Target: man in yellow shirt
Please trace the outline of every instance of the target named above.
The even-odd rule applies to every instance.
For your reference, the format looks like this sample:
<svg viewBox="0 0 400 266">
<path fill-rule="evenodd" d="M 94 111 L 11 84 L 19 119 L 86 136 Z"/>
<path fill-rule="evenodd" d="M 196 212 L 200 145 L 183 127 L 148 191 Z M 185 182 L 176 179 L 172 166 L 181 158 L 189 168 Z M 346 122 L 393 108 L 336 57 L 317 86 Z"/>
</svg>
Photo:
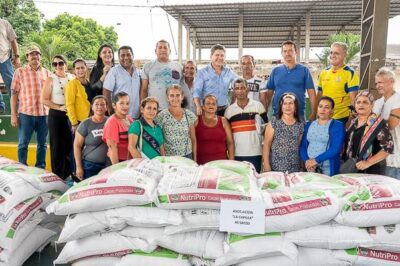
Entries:
<svg viewBox="0 0 400 266">
<path fill-rule="evenodd" d="M 349 106 L 353 105 L 354 101 L 359 89 L 359 78 L 354 69 L 344 64 L 348 48 L 346 44 L 341 42 L 336 42 L 331 45 L 330 57 L 329 57 L 331 66 L 323 70 L 322 71 L 319 76 L 318 89 L 318 99 L 322 96 L 329 96 L 335 101 L 335 105 L 333 118 L 338 120 L 346 124 L 350 114 L 350 110 Z"/>
</svg>

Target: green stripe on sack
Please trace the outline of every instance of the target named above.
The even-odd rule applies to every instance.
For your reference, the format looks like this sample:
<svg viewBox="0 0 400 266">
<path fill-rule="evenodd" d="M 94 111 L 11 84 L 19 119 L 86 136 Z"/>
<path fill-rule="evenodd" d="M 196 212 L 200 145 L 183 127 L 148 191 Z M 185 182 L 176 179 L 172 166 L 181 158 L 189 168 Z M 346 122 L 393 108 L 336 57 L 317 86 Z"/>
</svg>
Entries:
<svg viewBox="0 0 400 266">
<path fill-rule="evenodd" d="M 356 256 L 357 254 L 357 248 L 353 248 L 351 249 L 346 249 L 345 252 L 350 255 Z"/>
<path fill-rule="evenodd" d="M 155 251 L 154 251 L 150 253 L 146 253 L 142 251 L 136 251 L 132 254 L 135 255 L 145 256 L 152 257 L 162 257 L 167 258 L 178 259 L 180 255 L 180 254 L 170 250 L 158 247 Z"/>
<path fill-rule="evenodd" d="M 15 230 L 11 229 L 9 229 L 6 235 L 6 239 L 7 238 L 13 239 L 15 234 Z"/>
<path fill-rule="evenodd" d="M 58 203 L 61 203 L 59 204 L 65 203 L 69 201 L 68 195 L 66 194 L 65 194 L 58 199 Z"/>
<path fill-rule="evenodd" d="M 160 195 L 158 198 L 158 199 L 160 203 L 169 203 L 168 196 L 166 195 Z"/>
<path fill-rule="evenodd" d="M 278 232 L 273 232 L 269 233 L 261 234 L 248 235 L 244 236 L 235 234 L 229 234 L 229 236 L 228 243 L 231 244 L 239 241 L 248 239 L 257 237 L 272 236 L 281 236 L 282 234 Z"/>
</svg>

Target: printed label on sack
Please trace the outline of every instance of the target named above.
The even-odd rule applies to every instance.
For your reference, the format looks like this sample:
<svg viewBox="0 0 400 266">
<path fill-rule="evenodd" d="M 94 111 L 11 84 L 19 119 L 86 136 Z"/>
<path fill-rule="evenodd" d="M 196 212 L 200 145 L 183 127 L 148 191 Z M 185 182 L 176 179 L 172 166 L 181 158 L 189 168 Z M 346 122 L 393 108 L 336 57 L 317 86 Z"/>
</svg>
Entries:
<svg viewBox="0 0 400 266">
<path fill-rule="evenodd" d="M 132 254 L 134 250 L 129 249 L 125 249 L 127 250 L 124 250 L 113 252 L 101 254 L 88 256 L 80 258 L 78 261 L 90 258 L 92 258 L 97 257 L 95 258 L 104 257 L 121 257 L 130 254 Z"/>
<path fill-rule="evenodd" d="M 392 201 L 386 201 L 369 203 L 357 204 L 353 204 L 352 207 L 352 211 L 367 211 L 372 210 L 391 209 L 400 208 L 400 200 L 396 200 Z"/>
<path fill-rule="evenodd" d="M 391 252 L 378 250 L 363 248 L 359 247 L 361 248 L 358 248 L 358 256 L 372 258 L 382 260 L 391 261 L 400 262 L 400 253 Z"/>
<path fill-rule="evenodd" d="M 316 199 L 308 201 L 302 202 L 297 203 L 289 205 L 265 210 L 265 216 L 271 216 L 284 215 L 297 212 L 324 207 L 329 206 L 327 205 L 332 205 L 331 200 L 330 198 L 323 198 L 321 199 Z"/>
<path fill-rule="evenodd" d="M 265 234 L 265 219 L 264 217 L 265 203 L 261 201 L 248 201 L 226 200 L 221 201 L 220 220 L 220 225 L 219 230 L 225 232 L 241 233 L 254 234 Z"/>
<path fill-rule="evenodd" d="M 145 189 L 139 187 L 129 186 L 118 186 L 116 187 L 111 187 L 97 188 L 87 189 L 83 191 L 74 192 L 69 195 L 69 201 L 73 201 L 85 198 L 99 196 L 116 195 L 125 194 L 138 195 L 142 195 L 145 193 Z"/>
<path fill-rule="evenodd" d="M 59 181 L 61 181 L 59 177 L 55 175 L 49 175 L 47 176 L 43 176 L 40 178 L 42 182 L 47 183 Z"/>
<path fill-rule="evenodd" d="M 28 206 L 27 207 L 14 221 L 11 226 L 6 235 L 7 238 L 13 238 L 15 232 L 21 223 L 33 212 L 43 203 L 43 199 L 40 197 L 38 197 L 33 203 Z"/>
<path fill-rule="evenodd" d="M 160 203 L 169 203 L 192 202 L 213 202 L 217 203 L 220 202 L 225 199 L 232 200 L 240 200 L 247 201 L 251 200 L 251 197 L 247 196 L 237 195 L 223 194 L 205 193 L 181 193 L 179 194 L 171 194 L 164 196 L 159 196 L 159 199 Z"/>
</svg>

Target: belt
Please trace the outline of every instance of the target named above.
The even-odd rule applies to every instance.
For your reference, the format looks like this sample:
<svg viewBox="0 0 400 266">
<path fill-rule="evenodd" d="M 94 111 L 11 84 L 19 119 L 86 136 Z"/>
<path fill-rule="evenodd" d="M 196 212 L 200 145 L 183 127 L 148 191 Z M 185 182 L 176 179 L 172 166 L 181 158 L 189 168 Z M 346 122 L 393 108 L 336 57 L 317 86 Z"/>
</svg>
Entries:
<svg viewBox="0 0 400 266">
<path fill-rule="evenodd" d="M 217 107 L 217 111 L 220 111 L 226 109 L 228 105 L 223 105 L 225 106 L 219 106 Z"/>
</svg>

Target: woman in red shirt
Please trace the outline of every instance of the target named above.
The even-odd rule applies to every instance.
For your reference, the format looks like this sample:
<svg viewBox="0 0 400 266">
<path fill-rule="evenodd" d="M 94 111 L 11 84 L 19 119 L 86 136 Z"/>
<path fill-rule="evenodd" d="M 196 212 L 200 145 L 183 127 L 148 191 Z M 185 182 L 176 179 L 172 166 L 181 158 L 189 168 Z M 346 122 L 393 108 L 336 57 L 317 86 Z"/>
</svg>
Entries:
<svg viewBox="0 0 400 266">
<path fill-rule="evenodd" d="M 129 159 L 128 142 L 128 130 L 133 121 L 132 117 L 128 115 L 129 105 L 129 97 L 127 93 L 123 92 L 119 92 L 113 96 L 112 102 L 113 101 L 112 105 L 114 110 L 114 114 L 108 119 L 104 127 L 103 132 L 103 141 L 107 143 L 108 149 L 107 155 L 112 165 L 122 161 Z"/>
<path fill-rule="evenodd" d="M 217 100 L 215 96 L 211 95 L 207 95 L 204 99 L 202 108 L 203 110 L 202 115 L 199 116 L 195 124 L 195 130 L 197 142 L 197 161 L 200 165 L 215 160 L 227 159 L 234 160 L 234 144 L 230 126 L 227 120 L 223 117 L 217 115 Z"/>
</svg>

